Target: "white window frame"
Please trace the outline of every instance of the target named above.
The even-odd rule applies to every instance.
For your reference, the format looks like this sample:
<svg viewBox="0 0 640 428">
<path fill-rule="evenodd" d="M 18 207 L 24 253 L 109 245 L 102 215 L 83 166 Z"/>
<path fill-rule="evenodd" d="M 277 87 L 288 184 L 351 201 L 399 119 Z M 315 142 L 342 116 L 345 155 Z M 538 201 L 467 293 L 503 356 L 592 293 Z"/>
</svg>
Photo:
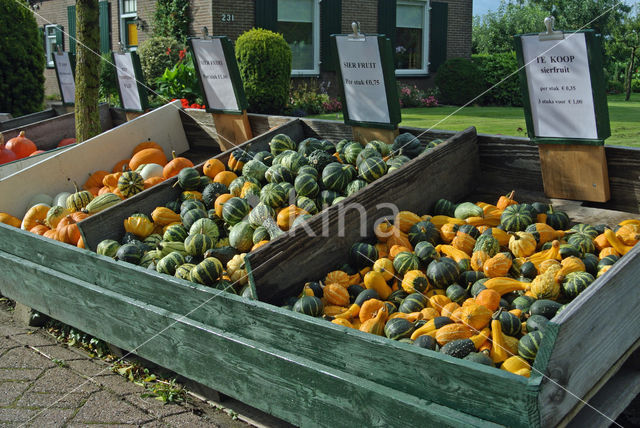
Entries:
<svg viewBox="0 0 640 428">
<path fill-rule="evenodd" d="M 429 26 L 431 6 L 430 5 L 430 0 L 399 0 L 396 7 L 400 5 L 422 5 L 424 9 L 423 18 L 422 63 L 422 67 L 419 69 L 395 69 L 396 76 L 423 76 L 429 73 L 429 34 L 430 30 Z"/>
<path fill-rule="evenodd" d="M 291 74 L 292 77 L 301 76 L 315 76 L 319 75 L 320 71 L 320 0 L 314 0 L 314 4 L 312 28 L 313 59 L 314 69 L 302 69 L 298 70 L 292 69 Z"/>
<path fill-rule="evenodd" d="M 125 23 L 127 19 L 134 18 L 138 18 L 137 7 L 137 0 L 136 3 L 136 12 L 127 13 L 123 13 L 124 9 L 124 0 L 119 0 L 119 11 L 118 9 L 119 14 L 120 34 L 120 42 L 124 45 L 127 50 L 132 51 L 136 51 L 138 46 L 133 46 L 129 47 L 127 43 L 124 42 L 127 40 L 127 29 Z"/>
<path fill-rule="evenodd" d="M 46 63 L 48 68 L 54 68 L 53 54 L 56 53 L 52 49 L 54 44 L 56 44 L 57 37 L 56 36 L 56 31 L 59 26 L 56 24 L 52 24 L 48 25 L 45 25 L 44 30 L 45 45 Z M 53 29 L 53 34 L 51 37 L 49 34 L 49 28 Z M 54 43 L 50 44 L 50 39 L 52 39 Z"/>
</svg>

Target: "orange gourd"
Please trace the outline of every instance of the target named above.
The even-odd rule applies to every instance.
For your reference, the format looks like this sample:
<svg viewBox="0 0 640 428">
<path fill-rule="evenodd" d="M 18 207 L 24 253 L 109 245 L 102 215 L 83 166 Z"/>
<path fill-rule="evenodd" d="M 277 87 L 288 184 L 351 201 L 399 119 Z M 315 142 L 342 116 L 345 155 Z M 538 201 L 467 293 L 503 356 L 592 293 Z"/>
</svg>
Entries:
<svg viewBox="0 0 640 428">
<path fill-rule="evenodd" d="M 226 203 L 229 199 L 233 198 L 233 194 L 221 194 L 221 195 L 217 197 L 214 203 L 214 207 L 216 214 L 219 218 L 222 218 L 222 211 L 224 203 Z"/>
<path fill-rule="evenodd" d="M 463 324 L 459 323 L 454 323 L 445 325 L 438 329 L 435 334 L 435 338 L 439 345 L 442 346 L 451 341 L 461 339 L 465 339 L 470 338 L 474 334 L 473 330 L 469 327 Z"/>
<path fill-rule="evenodd" d="M 431 296 L 429 300 L 430 306 L 440 313 L 446 304 L 451 303 L 451 300 L 445 295 L 436 294 L 436 295 Z"/>
<path fill-rule="evenodd" d="M 188 159 L 183 157 L 177 157 L 175 151 L 172 151 L 172 159 L 168 163 L 166 162 L 160 165 L 164 165 L 163 171 L 163 175 L 165 179 L 171 178 L 179 173 L 183 168 L 190 167 L 194 166 L 192 162 Z"/>
<path fill-rule="evenodd" d="M 501 277 L 506 276 L 511 268 L 512 262 L 511 258 L 505 253 L 498 253 L 483 264 L 483 271 L 486 276 L 490 278 Z"/>
<path fill-rule="evenodd" d="M 374 318 L 369 319 L 361 324 L 358 330 L 365 332 L 381 336 L 384 335 L 384 328 L 388 315 L 388 311 L 384 305 L 378 312 Z"/>
<path fill-rule="evenodd" d="M 468 326 L 475 331 L 479 331 L 488 326 L 492 318 L 493 310 L 491 310 L 484 305 L 478 303 L 470 305 L 463 306 L 461 315 L 459 316 L 462 323 Z"/>
<path fill-rule="evenodd" d="M 2 223 L 15 227 L 20 227 L 22 222 L 21 220 L 7 213 L 0 213 L 0 223 Z"/>
<path fill-rule="evenodd" d="M 345 272 L 340 270 L 336 270 L 331 272 L 326 275 L 324 282 L 326 284 L 337 284 L 345 288 L 349 287 L 349 275 Z"/>
<path fill-rule="evenodd" d="M 29 230 L 31 232 L 40 235 L 44 235 L 44 233 L 51 229 L 45 225 L 39 224 Z"/>
<path fill-rule="evenodd" d="M 349 304 L 349 294 L 346 288 L 336 283 L 332 283 L 325 286 L 323 295 L 330 304 L 344 307 Z M 343 313 L 343 310 L 339 311 Z"/>
<path fill-rule="evenodd" d="M 112 173 L 120 173 L 124 171 L 128 167 L 130 160 L 131 159 L 124 159 L 115 164 L 115 165 L 112 170 Z"/>
<path fill-rule="evenodd" d="M 411 227 L 422 220 L 418 215 L 412 212 L 408 211 L 400 211 L 396 216 L 394 220 L 394 226 L 401 230 L 404 233 L 408 233 Z"/>
<path fill-rule="evenodd" d="M 377 224 L 374 228 L 374 233 L 377 238 L 379 242 L 387 242 L 388 238 L 391 236 L 393 227 L 391 223 L 385 220 Z"/>
<path fill-rule="evenodd" d="M 471 268 L 475 271 L 483 272 L 483 267 L 485 262 L 486 262 L 491 258 L 487 252 L 483 251 L 475 251 L 472 255 L 470 263 L 471 263 Z"/>
<path fill-rule="evenodd" d="M 407 248 L 411 251 L 414 249 L 410 242 L 406 233 L 402 232 L 396 225 L 391 230 L 391 236 L 389 236 L 386 242 L 388 247 L 390 248 L 395 245 L 398 245 Z"/>
<path fill-rule="evenodd" d="M 428 307 L 421 310 L 420 312 L 422 315 L 422 319 L 427 320 L 427 321 L 435 318 L 439 316 L 440 316 L 439 312 L 433 308 L 432 307 Z"/>
<path fill-rule="evenodd" d="M 147 189 L 156 185 L 164 181 L 163 177 L 156 176 L 154 177 L 150 177 L 145 180 L 144 181 L 144 189 Z"/>
<path fill-rule="evenodd" d="M 482 306 L 486 307 L 490 312 L 497 310 L 500 304 L 501 295 L 498 291 L 488 288 L 481 291 L 477 295 L 475 299 L 475 303 Z"/>
<path fill-rule="evenodd" d="M 132 157 L 139 152 L 145 149 L 154 148 L 152 149 L 157 149 L 163 152 L 163 148 L 157 143 L 153 141 L 146 141 L 139 144 L 133 149 L 132 153 Z"/>
<path fill-rule="evenodd" d="M 157 164 L 164 167 L 167 163 L 167 158 L 163 151 L 155 148 L 146 148 L 136 153 L 131 159 L 129 163 L 129 168 L 134 171 L 140 166 L 144 164 Z"/>
<path fill-rule="evenodd" d="M 399 253 L 404 252 L 411 252 L 411 249 L 408 248 L 400 245 L 393 245 L 392 247 L 391 245 L 389 252 L 388 257 L 390 260 L 394 260 L 394 259 Z"/>
<path fill-rule="evenodd" d="M 635 245 L 640 239 L 640 234 L 637 233 L 635 229 L 632 225 L 622 225 L 615 233 L 616 237 L 626 245 L 631 246 Z"/>
<path fill-rule="evenodd" d="M 622 256 L 621 255 L 615 248 L 611 247 L 606 247 L 601 250 L 598 255 L 599 259 L 602 259 L 610 255 L 614 255 L 618 257 Z"/>
<path fill-rule="evenodd" d="M 515 192 L 515 190 L 513 190 L 507 195 L 500 196 L 499 200 L 497 201 L 496 206 L 498 209 L 503 210 L 507 207 L 511 205 L 517 204 L 517 202 L 513 199 Z"/>
<path fill-rule="evenodd" d="M 103 181 L 106 176 L 110 174 L 108 171 L 100 170 L 90 175 L 86 181 L 83 186 L 84 189 L 88 190 L 95 187 L 100 187 L 103 185 Z"/>
<path fill-rule="evenodd" d="M 458 231 L 454 239 L 452 240 L 451 245 L 455 248 L 459 250 L 463 251 L 468 255 L 472 255 L 473 249 L 475 245 L 476 241 L 472 236 L 464 232 Z"/>
<path fill-rule="evenodd" d="M 39 224 L 45 224 L 46 216 L 50 208 L 47 204 L 37 204 L 30 208 L 25 215 L 22 221 L 21 225 L 21 229 L 26 230 L 30 230 L 34 227 Z"/>
<path fill-rule="evenodd" d="M 5 149 L 12 151 L 16 155 L 17 159 L 21 159 L 27 157 L 37 150 L 37 148 L 34 142 L 25 137 L 25 131 L 20 131 L 19 135 L 7 141 L 5 145 Z"/>
<path fill-rule="evenodd" d="M 443 241 L 448 244 L 452 242 L 452 241 L 455 237 L 458 230 L 459 226 L 453 223 L 446 223 L 441 227 L 440 231 L 440 235 Z"/>
<path fill-rule="evenodd" d="M 58 233 L 57 229 L 49 229 L 48 231 L 44 232 L 44 234 L 42 236 L 47 238 L 55 240 L 59 240 L 58 237 Z"/>
<path fill-rule="evenodd" d="M 369 299 L 363 303 L 359 311 L 358 316 L 360 321 L 364 323 L 366 321 L 376 316 L 379 310 L 385 307 L 385 303 L 378 299 Z"/>
<path fill-rule="evenodd" d="M 165 207 L 156 207 L 151 214 L 154 224 L 164 226 L 172 223 L 181 221 L 181 216 L 170 209 Z"/>
<path fill-rule="evenodd" d="M 226 170 L 224 163 L 219 160 L 215 158 L 211 158 L 204 163 L 203 168 L 203 174 L 207 176 L 212 179 L 214 179 L 218 173 Z"/>
<path fill-rule="evenodd" d="M 76 222 L 71 215 L 68 215 L 60 221 L 57 226 L 58 240 L 72 245 L 77 245 L 78 241 L 81 237 L 79 229 Z"/>
<path fill-rule="evenodd" d="M 450 302 L 443 307 L 440 315 L 446 317 L 452 318 L 452 314 L 461 307 L 461 306 L 454 302 Z"/>
<path fill-rule="evenodd" d="M 224 184 L 227 188 L 237 177 L 237 176 L 234 172 L 230 171 L 222 171 L 215 176 L 213 180 L 214 182 Z"/>
<path fill-rule="evenodd" d="M 604 233 L 602 233 L 597 236 L 594 240 L 594 244 L 596 249 L 599 251 L 603 250 L 605 248 L 611 247 L 611 245 L 607 239 Z"/>
</svg>

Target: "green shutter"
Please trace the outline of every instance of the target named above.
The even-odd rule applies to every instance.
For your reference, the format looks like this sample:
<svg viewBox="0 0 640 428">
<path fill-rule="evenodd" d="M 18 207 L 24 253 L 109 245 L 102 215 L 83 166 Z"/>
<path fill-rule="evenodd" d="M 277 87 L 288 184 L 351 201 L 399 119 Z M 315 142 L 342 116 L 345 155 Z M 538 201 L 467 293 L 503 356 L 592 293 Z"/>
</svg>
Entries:
<svg viewBox="0 0 640 428">
<path fill-rule="evenodd" d="M 436 72 L 439 66 L 447 60 L 447 39 L 448 17 L 448 4 L 439 2 L 431 2 L 430 21 L 430 39 L 429 62 L 429 72 L 432 73 Z"/>
<path fill-rule="evenodd" d="M 336 53 L 331 42 L 330 34 L 341 34 L 342 0 L 323 0 L 320 4 L 320 24 L 321 28 L 320 45 L 320 49 L 321 71 L 335 71 L 336 61 Z"/>
<path fill-rule="evenodd" d="M 76 39 L 75 41 L 76 33 L 76 6 L 72 5 L 67 7 L 68 19 L 69 46 L 69 51 L 74 54 L 76 53 Z"/>
<path fill-rule="evenodd" d="M 383 34 L 391 40 L 391 45 L 395 50 L 396 42 L 396 0 L 378 0 L 378 33 Z"/>
<path fill-rule="evenodd" d="M 99 17 L 100 39 L 100 49 L 101 53 L 106 53 L 111 50 L 110 35 L 109 3 L 106 1 L 100 1 L 99 4 Z"/>
<path fill-rule="evenodd" d="M 255 0 L 255 27 L 267 29 L 273 31 L 277 31 L 277 0 Z"/>
<path fill-rule="evenodd" d="M 63 51 L 64 51 L 64 27 L 59 25 L 57 25 L 55 29 L 56 43 L 56 52 L 58 47 Z"/>
</svg>

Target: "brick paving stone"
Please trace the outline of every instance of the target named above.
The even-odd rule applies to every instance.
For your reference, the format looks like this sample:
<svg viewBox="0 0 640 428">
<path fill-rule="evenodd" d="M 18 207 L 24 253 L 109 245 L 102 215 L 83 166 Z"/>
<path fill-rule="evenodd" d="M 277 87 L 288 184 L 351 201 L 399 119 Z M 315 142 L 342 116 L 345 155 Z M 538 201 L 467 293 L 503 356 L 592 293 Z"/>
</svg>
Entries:
<svg viewBox="0 0 640 428">
<path fill-rule="evenodd" d="M 9 406 L 15 402 L 30 386 L 30 382 L 2 382 L 0 385 L 0 406 Z"/>
<path fill-rule="evenodd" d="M 111 424 L 93 423 L 89 424 L 85 423 L 81 424 L 75 423 L 71 423 L 65 426 L 69 428 L 126 428 L 137 427 L 141 426 L 137 424 Z"/>
<path fill-rule="evenodd" d="M 73 408 L 75 409 L 81 406 L 89 397 L 88 393 L 52 394 L 53 393 L 36 393 L 28 391 L 22 395 L 15 405 L 18 407 L 36 407 L 69 408 Z"/>
<path fill-rule="evenodd" d="M 44 410 L 36 417 L 29 421 L 29 425 L 40 428 L 43 427 L 61 427 L 75 414 L 76 410 L 75 408 L 67 409 L 61 409 L 49 408 Z"/>
<path fill-rule="evenodd" d="M 76 360 L 87 360 L 87 355 L 74 350 L 67 347 L 61 344 L 57 344 L 53 340 L 49 345 L 45 346 L 37 347 L 40 351 L 49 356 L 56 359 L 62 360 L 66 362 Z"/>
<path fill-rule="evenodd" d="M 8 380 L 17 381 L 31 381 L 36 379 L 43 371 L 42 369 L 34 368 L 29 368 L 27 369 L 0 369 L 0 381 L 10 381 Z"/>
<path fill-rule="evenodd" d="M 99 390 L 99 386 L 92 382 L 87 380 L 76 374 L 70 369 L 62 367 L 55 367 L 48 370 L 35 382 L 31 392 L 67 393 L 92 392 Z"/>
<path fill-rule="evenodd" d="M 111 423 L 134 424 L 142 424 L 154 420 L 153 416 L 147 415 L 141 410 L 126 402 L 107 391 L 101 391 L 92 395 L 74 418 L 72 422 L 87 423 Z"/>
<path fill-rule="evenodd" d="M 19 327 L 14 325 L 10 323 L 6 323 L 4 319 L 3 321 L 0 325 L 0 336 L 6 337 L 7 336 L 11 336 L 19 334 L 23 334 L 28 331 L 34 331 L 32 330 L 28 330 L 22 327 Z"/>
<path fill-rule="evenodd" d="M 153 421 L 149 423 L 147 423 L 141 426 L 143 428 L 166 428 L 171 426 L 159 421 Z"/>
<path fill-rule="evenodd" d="M 56 366 L 53 362 L 27 348 L 20 347 L 9 350 L 0 357 L 0 368 L 48 368 Z"/>
<path fill-rule="evenodd" d="M 65 362 L 69 367 L 78 372 L 86 376 L 92 377 L 105 375 L 111 373 L 111 365 L 101 360 L 92 360 L 85 356 L 84 359 L 72 361 L 65 360 Z"/>
<path fill-rule="evenodd" d="M 52 344 L 51 338 L 45 336 L 39 332 L 35 332 L 31 334 L 29 333 L 10 336 L 10 339 L 23 345 L 27 345 L 37 347 L 47 346 Z"/>
<path fill-rule="evenodd" d="M 134 394 L 124 397 L 126 401 L 146 411 L 152 415 L 160 418 L 184 412 L 188 410 L 188 404 L 179 405 L 175 403 L 164 403 L 152 397 L 141 397 L 141 394 Z"/>
<path fill-rule="evenodd" d="M 114 373 L 107 375 L 98 376 L 92 379 L 103 387 L 109 390 L 119 396 L 134 394 L 141 394 L 145 392 L 145 389 L 141 386 L 129 381 L 123 377 Z"/>
<path fill-rule="evenodd" d="M 187 426 L 191 428 L 204 427 L 221 427 L 225 428 L 230 427 L 246 427 L 247 425 L 239 421 L 234 421 L 226 414 L 222 417 L 219 418 L 214 416 L 213 419 L 210 414 L 200 416 L 190 412 L 186 412 L 184 413 L 170 416 L 162 419 L 163 422 L 171 426 L 180 427 Z"/>
<path fill-rule="evenodd" d="M 41 410 L 26 409 L 20 408 L 0 408 L 0 422 L 18 422 L 25 423 L 31 419 L 37 417 Z"/>
</svg>

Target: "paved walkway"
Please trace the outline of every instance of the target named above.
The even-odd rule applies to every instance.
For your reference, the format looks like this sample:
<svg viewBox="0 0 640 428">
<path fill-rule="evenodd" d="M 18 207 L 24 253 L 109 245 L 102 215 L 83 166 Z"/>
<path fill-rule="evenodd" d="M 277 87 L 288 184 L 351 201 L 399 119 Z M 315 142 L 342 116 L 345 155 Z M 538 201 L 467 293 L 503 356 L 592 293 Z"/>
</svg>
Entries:
<svg viewBox="0 0 640 428">
<path fill-rule="evenodd" d="M 225 412 L 199 400 L 188 397 L 186 402 L 178 404 L 161 402 L 151 397 L 142 398 L 145 389 L 110 371 L 110 364 L 98 359 L 92 359 L 85 351 L 59 344 L 43 329 L 22 326 L 15 323 L 7 307 L 3 305 L 0 309 L 0 424 L 18 426 L 69 426 L 108 426 L 112 428 L 118 426 L 167 427 L 176 426 L 203 427 L 246 427 L 251 425 L 233 418 Z"/>
</svg>

